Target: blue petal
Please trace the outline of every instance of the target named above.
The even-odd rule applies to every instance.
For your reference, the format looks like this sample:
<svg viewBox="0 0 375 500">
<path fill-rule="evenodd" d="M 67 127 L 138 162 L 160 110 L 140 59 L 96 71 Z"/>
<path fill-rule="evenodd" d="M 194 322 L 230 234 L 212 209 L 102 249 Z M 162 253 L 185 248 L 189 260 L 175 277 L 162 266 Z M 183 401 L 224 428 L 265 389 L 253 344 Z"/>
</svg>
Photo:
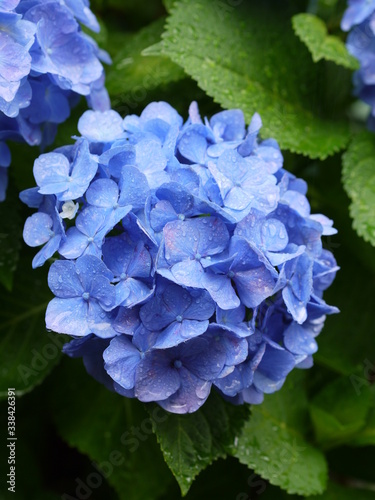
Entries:
<svg viewBox="0 0 375 500">
<path fill-rule="evenodd" d="M 99 231 L 105 226 L 108 211 L 95 207 L 88 206 L 80 213 L 76 219 L 76 228 L 88 237 L 94 238 Z"/>
<path fill-rule="evenodd" d="M 104 112 L 88 110 L 89 111 L 84 112 L 78 123 L 78 129 L 82 136 L 83 136 L 90 141 L 95 142 L 111 142 L 123 136 L 122 118 L 116 111 L 112 110 L 104 111 Z"/>
<path fill-rule="evenodd" d="M 162 231 L 164 227 L 167 223 L 178 219 L 178 215 L 169 202 L 165 200 L 161 200 L 155 204 L 155 205 L 151 210 L 149 217 L 151 226 L 154 231 L 158 232 Z"/>
<path fill-rule="evenodd" d="M 124 166 L 121 171 L 120 186 L 120 192 L 119 203 L 132 205 L 134 211 L 135 210 L 143 208 L 150 191 L 146 176 L 135 167 L 133 166 Z"/>
<path fill-rule="evenodd" d="M 125 307 L 132 307 L 136 305 L 144 302 L 148 299 L 153 295 L 154 289 L 149 287 L 144 283 L 142 281 L 131 278 L 129 278 L 125 281 L 121 282 L 117 285 L 116 290 L 121 284 L 125 291 L 126 289 L 129 294 L 124 293 L 126 296 L 122 302 L 118 302 L 118 299 L 116 302 Z"/>
<path fill-rule="evenodd" d="M 155 193 L 159 200 L 165 200 L 169 201 L 172 206 L 177 214 L 185 214 L 190 211 L 193 207 L 194 203 L 194 197 L 185 189 L 179 184 L 175 182 L 170 182 L 172 183 L 163 184 Z"/>
<path fill-rule="evenodd" d="M 93 333 L 99 337 L 104 338 L 110 338 L 119 334 L 113 327 L 113 322 L 115 318 L 114 313 L 105 312 L 101 306 L 94 300 L 88 300 L 88 309 L 87 322 L 89 327 Z"/>
<path fill-rule="evenodd" d="M 308 301 L 311 295 L 313 287 L 312 278 L 313 261 L 308 255 L 302 254 L 293 262 L 290 261 L 285 264 L 286 272 L 289 280 L 291 288 L 296 297 L 305 303 Z"/>
<path fill-rule="evenodd" d="M 82 233 L 75 227 L 72 227 L 67 230 L 66 238 L 59 249 L 59 253 L 64 257 L 68 259 L 74 259 L 80 257 L 84 253 L 87 248 L 89 244 L 87 236 Z"/>
<path fill-rule="evenodd" d="M 310 214 L 310 205 L 307 199 L 304 195 L 297 192 L 297 191 L 287 190 L 282 196 L 280 201 L 288 205 L 292 209 L 296 211 L 297 213 L 303 217 L 308 217 Z"/>
<path fill-rule="evenodd" d="M 187 261 L 180 262 L 174 265 L 170 270 L 165 270 L 169 273 L 163 273 L 164 269 L 158 269 L 157 272 L 178 284 L 185 286 L 196 288 L 203 288 L 202 280 L 204 275 L 204 271 L 200 263 L 195 260 L 185 260 Z"/>
<path fill-rule="evenodd" d="M 273 393 L 279 390 L 283 385 L 285 381 L 285 378 L 276 381 L 266 376 L 262 373 L 257 370 L 254 374 L 254 385 L 257 390 L 267 394 Z"/>
<path fill-rule="evenodd" d="M 76 272 L 79 276 L 85 291 L 89 292 L 92 296 L 97 298 L 103 306 L 109 309 L 114 302 L 115 290 L 114 286 L 110 284 L 110 281 L 113 277 L 113 275 L 105 265 L 102 260 L 94 256 L 89 255 L 85 255 L 76 260 Z"/>
<path fill-rule="evenodd" d="M 53 235 L 52 229 L 53 221 L 51 217 L 47 213 L 38 212 L 27 218 L 23 231 L 23 237 L 26 244 L 32 247 L 39 246 L 45 243 L 50 240 Z"/>
<path fill-rule="evenodd" d="M 105 361 L 104 367 L 110 377 L 122 387 L 126 389 L 132 389 L 135 384 L 135 378 L 136 368 L 139 363 L 141 358 L 140 353 L 138 350 L 125 335 L 121 335 L 112 339 L 107 349 L 103 353 L 104 363 Z"/>
<path fill-rule="evenodd" d="M 20 1 L 21 0 L 1 0 L 1 9 L 8 11 L 10 11 L 16 8 Z"/>
<path fill-rule="evenodd" d="M 316 342 L 314 338 L 310 332 L 297 323 L 293 322 L 285 331 L 284 336 L 284 343 L 286 348 L 291 352 L 295 354 L 304 354 L 309 355 L 313 354 L 317 351 L 318 347 Z"/>
<path fill-rule="evenodd" d="M 158 187 L 165 182 L 168 182 L 169 178 L 168 174 L 164 170 L 167 164 L 167 160 L 159 142 L 145 139 L 139 142 L 135 145 L 136 153 L 136 165 L 139 169 L 146 177 L 150 188 L 153 189 Z"/>
<path fill-rule="evenodd" d="M 264 354 L 260 362 L 254 375 L 254 384 L 256 374 L 259 373 L 273 381 L 279 381 L 284 379 L 290 371 L 294 368 L 295 364 L 295 360 L 293 355 L 287 351 L 273 348 L 274 347 L 267 346 Z"/>
<path fill-rule="evenodd" d="M 116 237 L 108 238 L 103 246 L 103 255 L 104 261 L 109 268 L 113 271 L 116 276 L 120 276 L 124 273 L 127 277 L 142 278 L 149 278 L 151 273 L 152 260 L 150 255 L 143 242 L 141 240 L 136 244 L 124 234 Z"/>
<path fill-rule="evenodd" d="M 236 272 L 233 279 L 236 285 L 237 291 L 243 303 L 246 307 L 253 308 L 261 304 L 261 302 L 272 295 L 274 290 L 275 282 L 274 278 L 271 273 L 263 266 L 245 271 Z"/>
<path fill-rule="evenodd" d="M 59 250 L 62 239 L 62 235 L 55 235 L 50 239 L 38 253 L 34 257 L 32 262 L 32 266 L 34 269 L 43 265 L 45 262 L 47 260 L 53 256 L 55 252 Z"/>
<path fill-rule="evenodd" d="M 225 324 L 223 325 L 232 324 L 238 324 L 244 321 L 246 311 L 245 306 L 242 304 L 236 308 L 231 309 L 227 310 L 222 309 L 219 307 L 216 308 L 216 319 L 219 324 Z"/>
<path fill-rule="evenodd" d="M 110 167 L 110 172 L 112 176 L 116 177 L 120 177 L 122 167 L 125 165 L 134 165 L 136 156 L 134 146 L 130 144 L 127 140 L 121 139 L 117 139 L 113 144 L 100 155 L 99 160 L 100 164 L 105 165 Z"/>
<path fill-rule="evenodd" d="M 212 298 L 217 304 L 220 308 L 225 309 L 234 309 L 240 305 L 240 301 L 235 292 L 232 286 L 231 281 L 227 276 L 217 274 L 207 271 L 202 278 L 202 287 L 206 288 Z"/>
<path fill-rule="evenodd" d="M 88 2 L 84 0 L 64 0 L 64 2 L 68 8 L 72 11 L 75 17 L 86 26 L 90 29 L 95 32 L 99 32 L 100 28 L 99 24 L 95 16 L 87 6 Z"/>
<path fill-rule="evenodd" d="M 245 139 L 241 145 L 238 149 L 239 154 L 244 157 L 249 156 L 253 150 L 256 145 L 256 141 L 257 137 L 259 131 L 262 126 L 262 122 L 259 114 L 255 113 L 252 118 L 252 119 L 248 128 L 248 132 Z"/>
<path fill-rule="evenodd" d="M 39 193 L 39 189 L 37 187 L 28 189 L 25 190 L 20 192 L 19 196 L 22 202 L 29 206 L 31 208 L 39 208 L 39 207 L 43 201 L 44 196 Z"/>
<path fill-rule="evenodd" d="M 184 367 L 185 367 L 195 375 L 203 380 L 212 381 L 221 373 L 225 365 L 226 357 L 226 353 L 212 336 L 204 334 L 185 343 L 180 344 L 177 348 L 180 352 L 180 358 Z"/>
<path fill-rule="evenodd" d="M 98 179 L 92 183 L 89 187 L 86 192 L 86 196 L 87 202 L 91 205 L 98 207 L 107 208 L 112 208 L 117 202 L 119 193 L 117 183 L 110 179 Z"/>
<path fill-rule="evenodd" d="M 64 155 L 57 153 L 45 153 L 35 160 L 33 171 L 35 179 L 39 187 L 40 187 L 39 192 L 43 194 L 49 194 L 60 193 L 64 191 L 68 188 L 69 181 L 70 165 L 68 160 Z"/>
<path fill-rule="evenodd" d="M 138 308 L 136 307 L 129 309 L 123 307 L 119 307 L 118 313 L 116 318 L 113 323 L 114 329 L 120 333 L 124 333 L 129 335 L 133 335 L 140 324 L 139 313 Z"/>
<path fill-rule="evenodd" d="M 175 321 L 159 334 L 156 342 L 154 345 L 154 349 L 164 349 L 175 346 L 192 338 L 197 337 L 206 331 L 209 323 L 208 321 L 184 320 L 180 322 Z"/>
<path fill-rule="evenodd" d="M 191 303 L 186 309 L 183 314 L 184 318 L 189 319 L 196 319 L 203 320 L 211 318 L 215 311 L 215 304 L 208 293 L 206 291 L 194 290 L 190 290 L 189 292 L 192 299 Z"/>
<path fill-rule="evenodd" d="M 85 291 L 77 273 L 75 263 L 70 261 L 56 261 L 50 266 L 48 277 L 48 284 L 52 292 L 59 298 L 66 298 L 81 297 L 84 291 Z"/>
<path fill-rule="evenodd" d="M 97 171 L 98 163 L 90 153 L 88 143 L 87 141 L 82 141 L 76 151 L 76 154 L 72 166 L 71 177 L 71 181 L 67 187 L 67 191 L 58 196 L 59 199 L 65 201 L 79 198 L 85 193 L 90 182 L 94 177 Z"/>
<path fill-rule="evenodd" d="M 285 287 L 282 291 L 282 296 L 287 307 L 288 311 L 292 316 L 294 320 L 301 324 L 307 319 L 307 315 L 306 306 L 303 301 L 299 300 L 294 294 L 290 287 Z"/>
<path fill-rule="evenodd" d="M 46 328 L 56 332 L 70 335 L 80 337 L 91 334 L 91 330 L 87 322 L 88 303 L 82 298 L 55 298 L 47 305 L 46 316 Z"/>
<path fill-rule="evenodd" d="M 200 379 L 184 368 L 181 368 L 179 372 L 180 374 L 181 385 L 177 392 L 165 400 L 159 401 L 159 405 L 166 410 L 173 413 L 180 414 L 192 413 L 198 410 L 208 398 L 211 388 L 211 383 Z"/>
<path fill-rule="evenodd" d="M 242 339 L 233 333 L 220 327 L 219 325 L 211 324 L 209 328 L 208 333 L 213 340 L 216 349 L 221 348 L 225 354 L 225 366 L 234 366 L 246 360 L 248 353 L 248 343 L 246 339 Z"/>
<path fill-rule="evenodd" d="M 19 82 L 21 79 L 29 74 L 31 67 L 31 59 L 27 49 L 19 43 L 6 33 L 7 28 L 9 28 L 13 31 L 11 24 L 14 24 L 14 16 L 0 13 L 1 17 L 2 32 L 0 32 L 0 48 L 2 56 L 0 62 L 0 76 L 9 82 Z M 3 91 L 0 95 L 8 102 L 12 100 L 15 94 L 9 95 Z M 10 26 L 7 26 L 7 18 L 11 21 Z"/>
<path fill-rule="evenodd" d="M 268 173 L 273 174 L 277 172 L 281 168 L 283 164 L 283 157 L 281 152 L 279 148 L 272 147 L 261 144 L 255 151 L 255 155 L 263 161 Z"/>
<path fill-rule="evenodd" d="M 243 139 L 245 132 L 245 122 L 243 112 L 240 110 L 226 110 L 213 115 L 210 121 L 210 125 L 213 129 L 214 133 L 226 141 L 230 141 Z"/>
<path fill-rule="evenodd" d="M 146 122 L 150 120 L 158 118 L 162 120 L 171 125 L 175 124 L 179 127 L 181 127 L 183 121 L 182 118 L 172 106 L 165 102 L 161 101 L 151 103 L 145 107 L 140 116 L 142 122 Z"/>
<path fill-rule="evenodd" d="M 264 401 L 264 397 L 263 393 L 258 391 L 255 386 L 252 386 L 242 391 L 242 393 L 244 401 L 250 404 L 260 404 Z"/>
<path fill-rule="evenodd" d="M 193 163 L 201 164 L 205 164 L 205 158 L 207 147 L 207 142 L 206 137 L 197 131 L 188 129 L 182 136 L 179 140 L 178 145 L 178 149 L 182 156 Z"/>
<path fill-rule="evenodd" d="M 225 395 L 233 397 L 237 395 L 240 391 L 244 389 L 244 386 L 241 374 L 237 366 L 233 371 L 233 372 L 222 378 L 215 379 L 214 385 L 220 389 Z M 250 384 L 252 381 L 252 376 L 249 382 Z"/>
<path fill-rule="evenodd" d="M 158 401 L 165 400 L 177 391 L 181 385 L 180 376 L 177 370 L 171 366 L 173 359 L 173 353 L 162 350 L 157 350 L 146 354 L 137 367 L 136 375 L 135 394 L 138 399 L 143 402 Z"/>
</svg>

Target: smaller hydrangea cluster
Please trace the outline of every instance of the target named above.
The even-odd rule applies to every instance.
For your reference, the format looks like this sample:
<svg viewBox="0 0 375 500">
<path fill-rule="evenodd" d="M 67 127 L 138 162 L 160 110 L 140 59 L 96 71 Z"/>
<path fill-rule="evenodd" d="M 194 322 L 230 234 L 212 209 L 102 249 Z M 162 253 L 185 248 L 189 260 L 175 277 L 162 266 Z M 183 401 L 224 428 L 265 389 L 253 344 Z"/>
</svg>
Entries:
<svg viewBox="0 0 375 500">
<path fill-rule="evenodd" d="M 7 184 L 7 172 L 11 159 L 6 140 L 26 141 L 30 145 L 49 144 L 53 141 L 57 126 L 68 118 L 71 106 L 76 103 L 79 94 L 86 96 L 90 105 L 95 109 L 103 111 L 110 108 L 108 95 L 104 87 L 104 71 L 100 60 L 107 63 L 111 62 L 108 54 L 98 48 L 94 40 L 82 31 L 79 22 L 94 31 L 99 31 L 99 25 L 94 15 L 90 10 L 88 0 L 0 0 L 0 197 L 0 201 L 4 200 Z"/>
<path fill-rule="evenodd" d="M 88 373 L 122 395 L 146 402 L 155 401 L 168 411 L 178 413 L 194 412 L 204 403 L 213 387 L 234 403 L 261 403 L 265 394 L 279 390 L 293 367 L 308 368 L 317 349 L 316 337 L 322 329 L 326 315 L 338 311 L 323 301 L 323 292 L 332 282 L 338 269 L 333 255 L 322 247 L 321 236 L 335 234 L 331 220 L 322 215 L 312 215 L 306 195 L 307 184 L 282 168 L 283 158 L 277 143 L 271 139 L 258 141 L 261 118 L 255 114 L 247 130 L 241 110 L 223 111 L 203 121 L 194 102 L 190 107 L 186 123 L 168 103 L 156 102 L 147 106 L 140 116 L 130 115 L 123 120 L 115 111 L 86 111 L 79 121 L 80 136 L 75 144 L 41 155 L 33 165 L 37 187 L 21 192 L 23 202 L 38 209 L 25 223 L 24 240 L 31 246 L 44 245 L 33 260 L 33 267 L 40 266 L 57 252 L 62 258 L 51 265 L 47 282 L 54 295 L 46 311 L 46 328 L 75 337 L 63 349 L 69 356 L 82 357 Z"/>
<path fill-rule="evenodd" d="M 349 0 L 348 5 L 341 22 L 341 27 L 343 31 L 350 31 L 348 36 L 346 45 L 350 53 L 360 61 L 360 69 L 353 74 L 354 94 L 371 107 L 371 111 L 368 122 L 368 127 L 375 132 L 375 0 Z"/>
</svg>

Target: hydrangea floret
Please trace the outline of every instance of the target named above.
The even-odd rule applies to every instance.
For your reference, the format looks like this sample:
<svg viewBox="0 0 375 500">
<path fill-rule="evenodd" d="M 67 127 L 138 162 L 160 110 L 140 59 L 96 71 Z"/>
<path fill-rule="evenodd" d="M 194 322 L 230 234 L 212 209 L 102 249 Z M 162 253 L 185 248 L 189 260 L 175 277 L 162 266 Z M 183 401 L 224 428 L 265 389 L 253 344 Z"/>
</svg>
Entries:
<svg viewBox="0 0 375 500">
<path fill-rule="evenodd" d="M 361 68 L 355 72 L 353 77 L 354 89 L 354 94 L 371 107 L 371 111 L 368 120 L 368 125 L 371 130 L 375 131 L 375 0 L 349 0 L 347 8 L 341 21 L 341 29 L 349 32 L 346 44 L 349 52 L 358 59 Z"/>
<path fill-rule="evenodd" d="M 147 402 L 154 401 L 169 412 L 180 413 L 194 412 L 204 403 L 213 389 L 235 404 L 262 402 L 264 395 L 279 390 L 292 368 L 309 368 L 318 346 L 315 339 L 323 327 L 326 316 L 338 311 L 323 300 L 323 292 L 332 282 L 338 268 L 331 252 L 322 248 L 322 236 L 336 234 L 331 220 L 321 214 L 312 214 L 306 197 L 307 185 L 283 168 L 283 157 L 276 140 L 257 138 L 262 124 L 259 114 L 255 114 L 247 130 L 241 110 L 221 111 L 211 118 L 202 120 L 196 102 L 191 104 L 187 122 L 165 101 L 148 104 L 140 116 L 130 115 L 123 120 L 114 110 L 85 112 L 79 122 L 80 137 L 71 145 L 43 155 L 33 164 L 37 187 L 21 192 L 21 200 L 38 210 L 26 220 L 23 237 L 29 246 L 42 246 L 32 262 L 36 268 L 57 253 L 60 257 L 50 266 L 48 284 L 54 295 L 46 311 L 46 328 L 74 337 L 62 350 L 71 357 L 82 357 L 88 372 L 109 388 L 124 396 Z"/>
<path fill-rule="evenodd" d="M 79 95 L 85 95 L 91 107 L 103 111 L 110 107 L 108 95 L 104 87 L 104 70 L 100 61 L 111 63 L 107 53 L 99 49 L 93 39 L 83 32 L 79 23 L 96 32 L 99 31 L 99 24 L 90 9 L 88 0 L 1 0 L 0 6 L 0 201 L 4 200 L 7 184 L 7 169 L 10 164 L 10 152 L 5 140 L 24 141 L 31 145 L 47 145 L 53 141 L 58 124 L 64 122 L 69 116 L 71 106 L 75 104 Z"/>
</svg>

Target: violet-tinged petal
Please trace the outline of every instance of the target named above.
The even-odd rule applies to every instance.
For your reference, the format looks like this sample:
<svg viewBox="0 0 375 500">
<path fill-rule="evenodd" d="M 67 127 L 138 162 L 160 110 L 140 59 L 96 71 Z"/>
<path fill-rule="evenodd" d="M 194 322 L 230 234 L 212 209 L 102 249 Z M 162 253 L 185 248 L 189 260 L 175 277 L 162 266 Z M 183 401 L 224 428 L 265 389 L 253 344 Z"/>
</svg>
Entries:
<svg viewBox="0 0 375 500">
<path fill-rule="evenodd" d="M 112 339 L 108 347 L 103 353 L 104 363 L 104 367 L 110 377 L 123 388 L 128 389 L 132 389 L 135 384 L 135 378 L 136 368 L 141 359 L 140 352 L 125 335 L 121 335 Z"/>
<path fill-rule="evenodd" d="M 166 410 L 178 414 L 183 414 L 195 412 L 199 409 L 208 398 L 211 388 L 211 383 L 200 379 L 186 369 L 182 367 L 179 371 L 181 383 L 180 388 L 171 396 L 165 400 L 159 401 L 159 405 Z"/>
<path fill-rule="evenodd" d="M 169 351 L 157 350 L 146 354 L 144 358 L 139 363 L 136 370 L 136 375 L 135 394 L 138 399 L 143 402 L 158 401 L 165 400 L 177 391 L 181 384 L 180 377 L 177 370 L 173 365 L 173 360 Z"/>
</svg>

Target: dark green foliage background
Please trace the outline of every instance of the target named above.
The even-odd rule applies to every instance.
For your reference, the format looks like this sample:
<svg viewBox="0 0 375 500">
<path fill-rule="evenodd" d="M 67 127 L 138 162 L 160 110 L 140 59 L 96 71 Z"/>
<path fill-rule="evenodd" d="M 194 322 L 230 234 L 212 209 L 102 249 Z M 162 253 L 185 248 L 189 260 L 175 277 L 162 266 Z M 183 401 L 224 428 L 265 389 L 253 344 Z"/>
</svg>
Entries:
<svg viewBox="0 0 375 500">
<path fill-rule="evenodd" d="M 341 308 L 341 313 L 327 319 L 312 370 L 293 372 L 280 392 L 267 396 L 259 407 L 234 407 L 214 394 L 195 415 L 168 415 L 156 405 L 145 405 L 109 392 L 87 375 L 80 361 L 61 356 L 60 350 L 65 338 L 44 330 L 44 312 L 51 295 L 46 283 L 47 269 L 31 270 L 31 261 L 35 252 L 22 244 L 22 225 L 31 212 L 18 201 L 18 191 L 33 186 L 32 165 L 40 150 L 13 144 L 10 186 L 6 202 L 0 205 L 0 434 L 4 437 L 0 454 L 1 498 L 49 500 L 83 498 L 117 500 L 175 500 L 183 496 L 188 500 L 219 498 L 225 500 L 275 500 L 307 496 L 315 500 L 375 500 L 375 341 L 374 314 L 375 278 L 375 136 L 366 130 L 365 109 L 351 96 L 351 77 L 358 63 L 347 53 L 339 23 L 347 2 L 340 0 L 175 0 L 92 0 L 91 5 L 101 24 L 102 32 L 94 37 L 111 54 L 113 65 L 107 68 L 107 84 L 113 107 L 122 114 L 139 113 L 152 100 L 168 100 L 186 119 L 189 102 L 197 99 L 202 114 L 209 116 L 221 109 L 242 108 L 248 122 L 256 110 L 263 118 L 262 138 L 275 137 L 283 149 L 286 168 L 307 181 L 312 211 L 333 218 L 339 234 L 325 239 L 325 246 L 334 252 L 341 270 L 326 296 L 328 302 Z M 17 388 L 16 415 L 17 440 L 16 494 L 7 492 L 6 403 L 7 387 Z M 71 142 L 77 131 L 77 120 L 86 107 L 83 100 L 60 129 L 54 147 Z"/>
</svg>

